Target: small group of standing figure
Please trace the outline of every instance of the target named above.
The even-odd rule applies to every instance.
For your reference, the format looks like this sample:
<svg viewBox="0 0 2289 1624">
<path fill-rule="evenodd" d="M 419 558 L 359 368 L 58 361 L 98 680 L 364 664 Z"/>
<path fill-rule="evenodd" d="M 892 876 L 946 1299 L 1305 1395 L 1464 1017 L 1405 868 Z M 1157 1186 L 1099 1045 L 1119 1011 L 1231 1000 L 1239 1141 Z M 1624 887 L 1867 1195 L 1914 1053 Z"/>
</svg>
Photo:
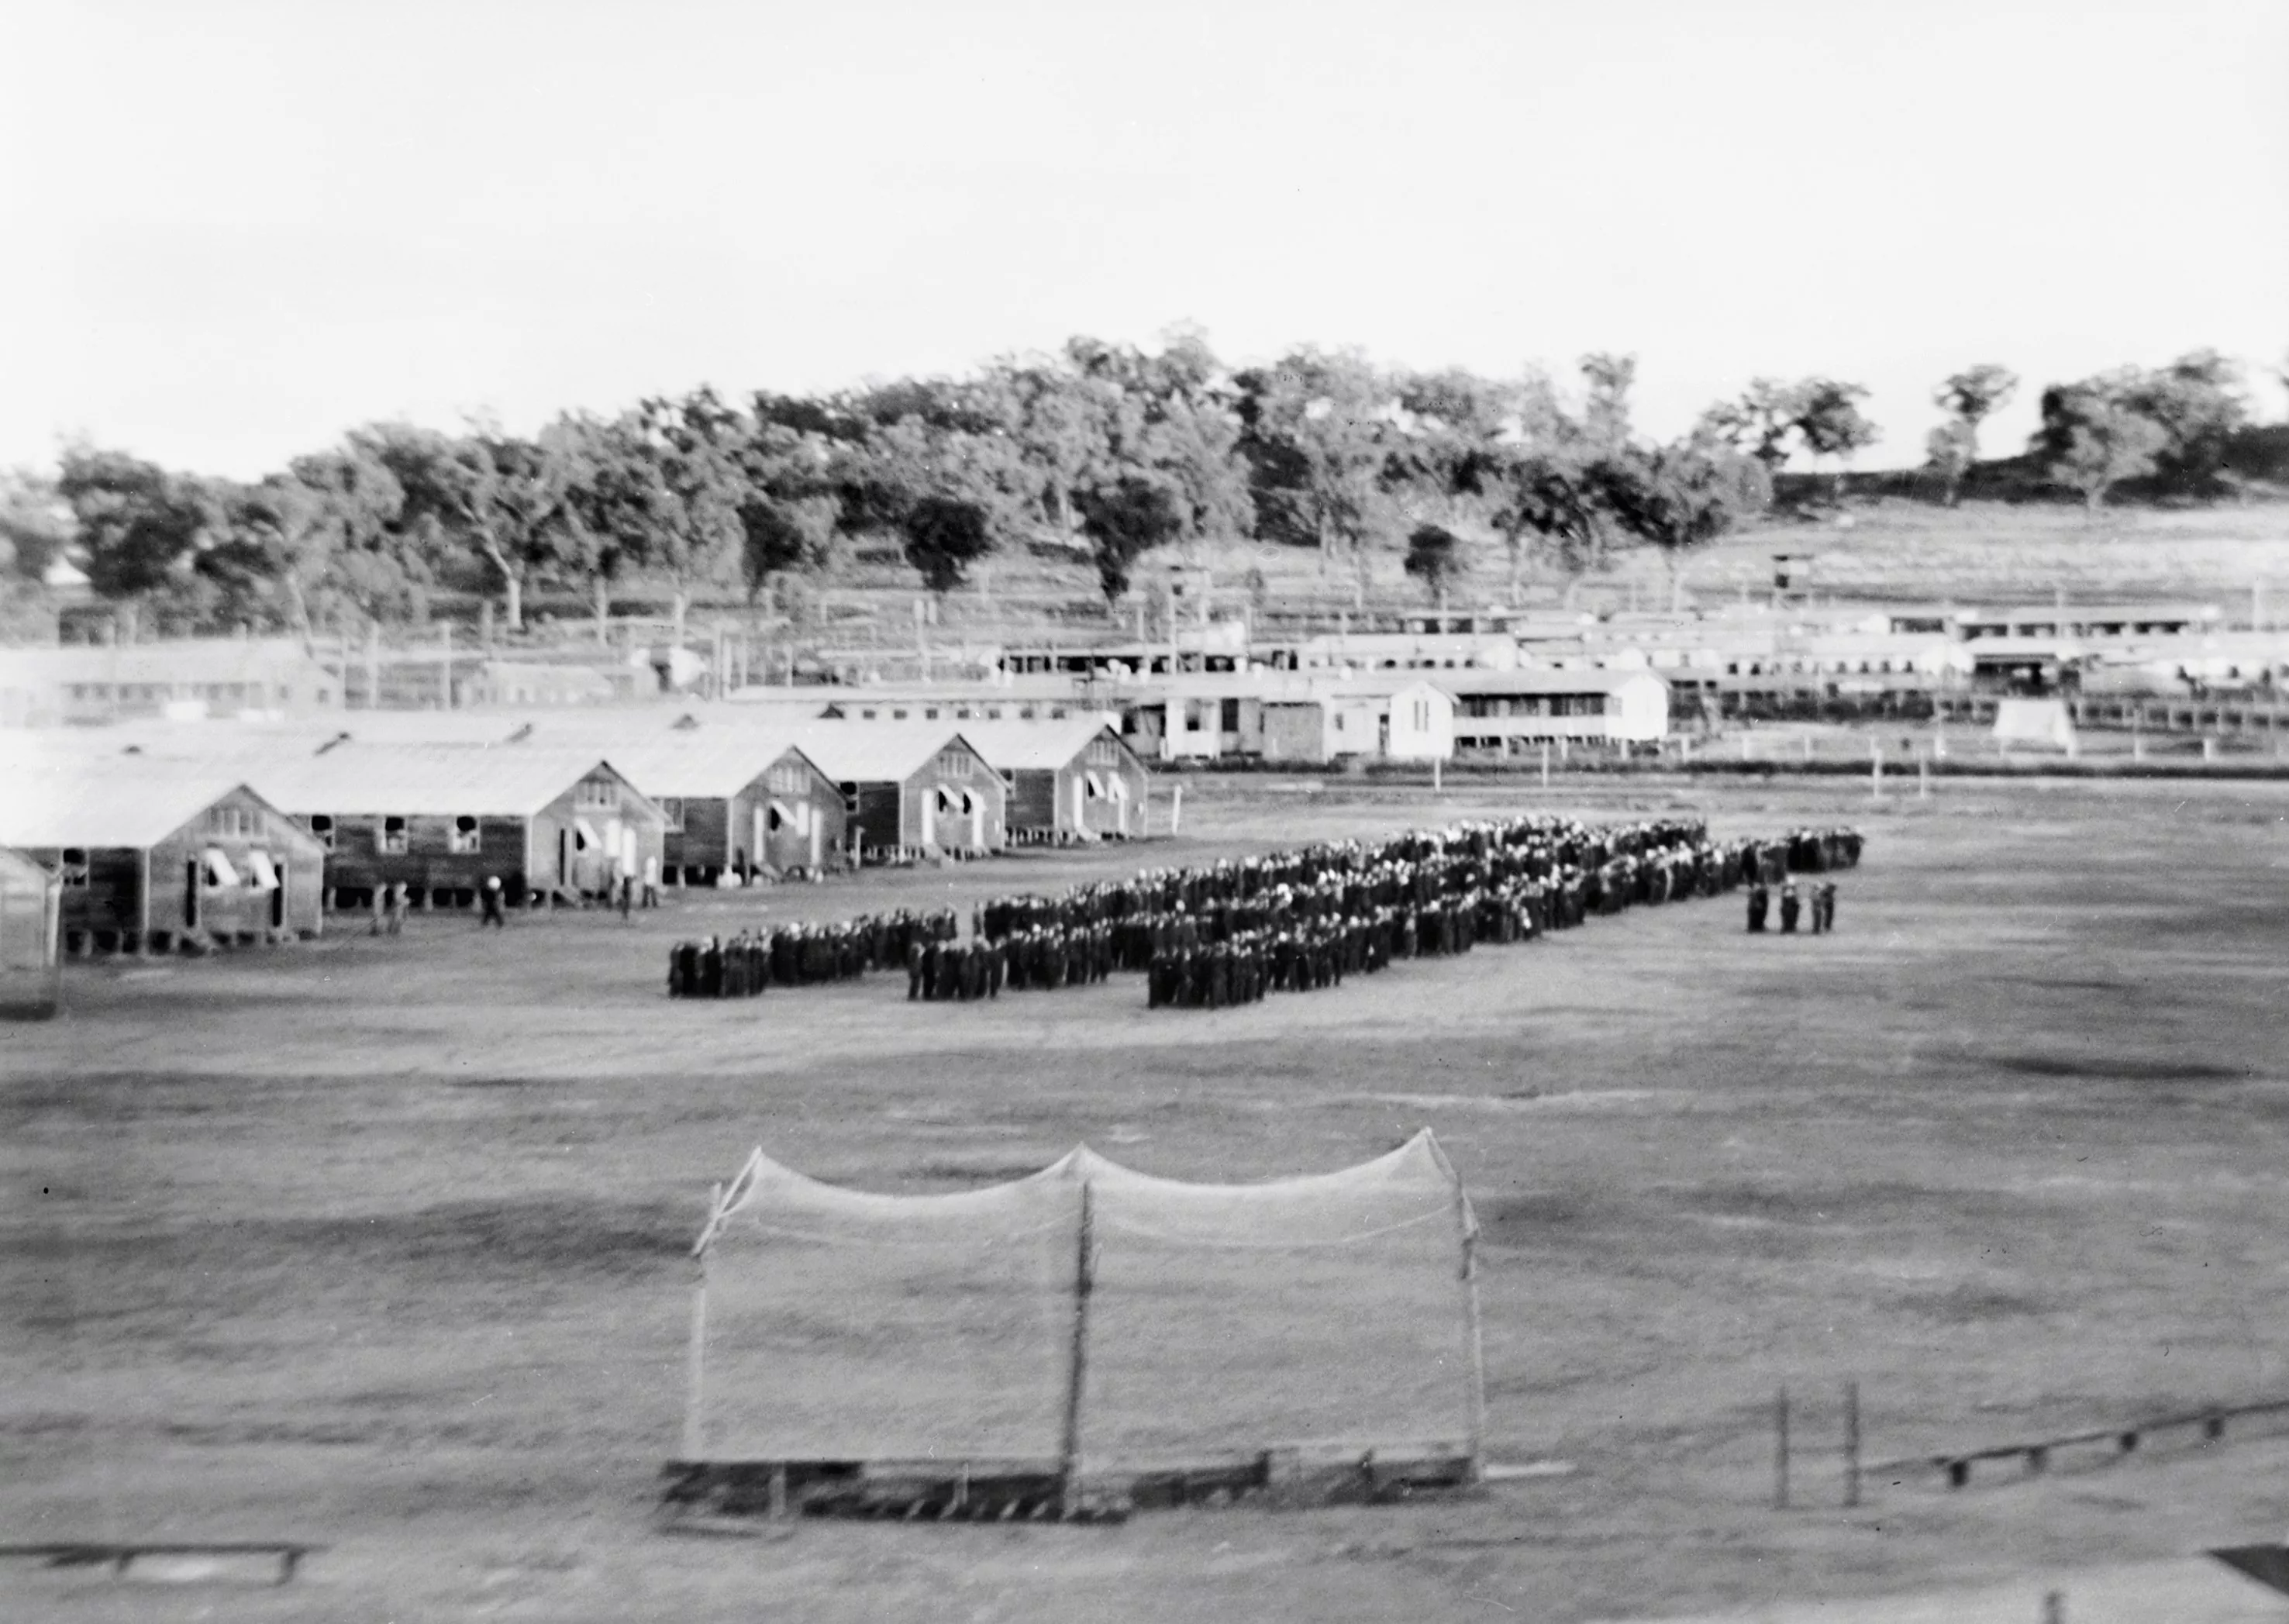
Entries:
<svg viewBox="0 0 2289 1624">
<path fill-rule="evenodd" d="M 1832 881 L 1823 880 L 1810 888 L 1808 930 L 1810 934 L 1825 934 L 1834 930 L 1838 886 Z M 1782 884 L 1779 896 L 1779 933 L 1796 934 L 1807 903 L 1793 880 Z M 1747 930 L 1751 934 L 1766 934 L 1773 901 L 1771 888 L 1760 880 L 1751 888 L 1748 896 Z"/>
</svg>

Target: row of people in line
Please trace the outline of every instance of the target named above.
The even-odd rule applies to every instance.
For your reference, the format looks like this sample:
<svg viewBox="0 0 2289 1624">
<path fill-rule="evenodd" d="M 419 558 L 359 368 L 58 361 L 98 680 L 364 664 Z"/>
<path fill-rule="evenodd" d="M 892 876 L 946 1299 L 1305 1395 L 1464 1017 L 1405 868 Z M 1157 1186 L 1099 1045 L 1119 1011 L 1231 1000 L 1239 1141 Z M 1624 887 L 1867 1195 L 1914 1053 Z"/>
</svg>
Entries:
<svg viewBox="0 0 2289 1624">
<path fill-rule="evenodd" d="M 1822 880 L 1811 887 L 1808 898 L 1801 894 L 1795 880 L 1784 881 L 1779 892 L 1778 921 L 1780 934 L 1796 934 L 1801 918 L 1808 912 L 1809 934 L 1826 934 L 1834 930 L 1838 887 L 1832 880 Z M 1748 931 L 1751 934 L 1766 933 L 1774 899 L 1771 888 L 1761 882 L 1751 887 L 1748 897 Z"/>
<path fill-rule="evenodd" d="M 668 991 L 674 997 L 735 997 L 759 994 L 768 986 L 794 987 L 845 980 L 904 964 L 915 946 L 956 936 L 960 919 L 951 909 L 920 914 L 904 909 L 889 914 L 860 916 L 851 920 L 798 923 L 755 933 L 743 931 L 727 941 L 719 937 L 679 942 L 669 950 Z"/>
</svg>

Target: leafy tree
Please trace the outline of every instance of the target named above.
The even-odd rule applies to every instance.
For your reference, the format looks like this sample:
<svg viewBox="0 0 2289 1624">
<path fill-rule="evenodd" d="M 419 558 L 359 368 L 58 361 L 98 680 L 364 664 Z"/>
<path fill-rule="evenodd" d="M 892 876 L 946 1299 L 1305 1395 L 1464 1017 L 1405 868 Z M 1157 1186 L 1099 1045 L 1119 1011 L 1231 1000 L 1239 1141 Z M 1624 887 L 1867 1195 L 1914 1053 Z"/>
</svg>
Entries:
<svg viewBox="0 0 2289 1624">
<path fill-rule="evenodd" d="M 2189 493 L 2205 493 L 2214 485 L 2233 435 L 2248 419 L 2248 407 L 2241 393 L 2241 369 L 2213 349 L 2201 349 L 2181 356 L 2162 368 L 2132 376 L 2118 396 L 2119 404 L 2159 426 L 2165 438 L 2156 454 L 2157 472 L 2172 485 Z"/>
<path fill-rule="evenodd" d="M 2021 379 L 2007 368 L 1997 363 L 1980 363 L 1950 377 L 1934 391 L 1933 402 L 1971 428 L 1974 447 L 1977 427 L 2015 394 Z"/>
<path fill-rule="evenodd" d="M 1492 523 L 1504 541 L 1509 564 L 1509 593 L 1513 601 L 1520 590 L 1530 537 L 1537 538 L 1539 553 L 1567 576 L 1576 577 L 1603 565 L 1604 523 L 1597 496 L 1580 462 L 1566 455 L 1504 446 L 1483 486 L 1494 506 Z"/>
<path fill-rule="evenodd" d="M 91 587 L 99 596 L 138 606 L 162 602 L 194 620 L 210 605 L 195 577 L 195 556 L 221 520 L 213 491 L 194 476 L 177 474 L 123 452 L 74 446 L 61 457 L 56 490 L 73 513 Z"/>
<path fill-rule="evenodd" d="M 2070 392 L 2055 403 L 2063 444 L 2048 466 L 2049 477 L 2081 490 L 2088 516 L 2094 520 L 2103 505 L 2107 491 L 2118 482 L 2152 474 L 2169 439 L 2166 431 L 2150 418 L 2100 392 Z M 2046 392 L 2046 431 L 2054 404 Z"/>
<path fill-rule="evenodd" d="M 1129 474 L 1104 485 L 1087 487 L 1073 494 L 1083 532 L 1089 537 L 1107 605 L 1116 603 L 1128 591 L 1134 562 L 1151 549 L 1177 542 L 1186 529 L 1182 503 L 1168 484 Z"/>
<path fill-rule="evenodd" d="M 1404 564 L 1405 574 L 1424 583 L 1441 613 L 1445 612 L 1451 590 L 1467 573 L 1467 561 L 1459 540 L 1450 530 L 1438 525 L 1424 524 L 1409 534 Z"/>
<path fill-rule="evenodd" d="M 742 546 L 745 536 L 738 508 L 746 490 L 738 463 L 749 430 L 743 415 L 720 400 L 712 389 L 703 387 L 677 401 L 657 399 L 644 401 L 635 417 L 651 467 L 656 521 L 642 537 L 641 566 L 669 581 L 673 593 L 673 637 L 679 644 L 683 637 L 691 586 L 714 576 Z"/>
<path fill-rule="evenodd" d="M 0 474 L 0 565 L 25 582 L 40 583 L 54 562 L 63 555 L 72 538 L 72 521 L 52 477 L 24 469 Z"/>
<path fill-rule="evenodd" d="M 1736 401 L 1717 402 L 1706 410 L 1696 427 L 1695 435 L 1754 456 L 1771 473 L 1776 473 L 1789 455 L 1785 442 L 1791 434 L 1797 431 L 1806 406 L 1802 387 L 1767 378 L 1756 378 Z"/>
<path fill-rule="evenodd" d="M 1926 439 L 1927 465 L 1942 478 L 1945 505 L 1952 506 L 1958 502 L 1962 482 L 1976 461 L 1978 431 L 1982 423 L 2014 396 L 2021 379 L 2011 370 L 1996 363 L 1980 363 L 1948 378 L 1934 391 L 1933 402 L 1950 413 L 1951 420 L 1933 430 Z"/>
<path fill-rule="evenodd" d="M 1975 461 L 1975 429 L 1970 421 L 1958 417 L 1932 428 L 1926 439 L 1926 466 L 1942 480 L 1946 506 L 1954 506 L 1958 500 L 1961 485 Z"/>
<path fill-rule="evenodd" d="M 900 521 L 905 554 L 931 592 L 942 595 L 961 585 L 969 569 L 993 551 L 992 524 L 986 509 L 977 502 L 940 496 L 926 496 L 914 502 L 904 513 Z"/>
<path fill-rule="evenodd" d="M 1673 591 L 1681 587 L 1683 568 L 1690 554 L 1704 548 L 1770 501 L 1769 475 L 1759 462 L 1705 441 L 1689 440 L 1647 450 L 1634 450 L 1595 464 L 1589 475 L 1601 502 L 1621 529 L 1655 548 L 1671 571 Z"/>
<path fill-rule="evenodd" d="M 325 569 L 315 595 L 338 619 L 345 607 L 376 623 L 425 618 L 428 589 L 435 584 L 437 561 L 418 523 L 409 525 L 405 491 L 387 466 L 354 439 L 343 446 L 295 458 L 287 470 L 294 482 L 318 494 L 324 539 Z"/>
<path fill-rule="evenodd" d="M 1259 537 L 1315 547 L 1323 572 L 1339 553 L 1347 553 L 1360 565 L 1380 513 L 1381 481 L 1389 448 L 1388 411 L 1394 402 L 1384 381 L 1361 356 L 1303 348 L 1271 366 L 1238 374 L 1239 450 L 1248 465 Z"/>
<path fill-rule="evenodd" d="M 633 413 L 608 419 L 568 413 L 544 429 L 539 441 L 562 481 L 562 500 L 555 516 L 553 560 L 562 575 L 585 585 L 591 594 L 597 641 L 607 641 L 612 586 L 645 557 L 668 501 L 640 419 Z"/>
<path fill-rule="evenodd" d="M 284 619 L 307 644 L 315 633 L 309 601 L 323 578 L 330 572 L 339 530 L 330 522 L 326 493 L 289 474 L 274 474 L 256 485 L 234 487 L 222 495 L 219 530 L 198 556 L 196 569 L 225 588 L 234 604 L 248 609 L 267 603 L 274 591 L 286 599 Z"/>
<path fill-rule="evenodd" d="M 1796 386 L 1798 407 L 1795 426 L 1805 449 L 1814 457 L 1831 457 L 1838 460 L 1834 490 L 1835 498 L 1841 502 L 1845 488 L 1846 470 L 1853 456 L 1880 440 L 1880 430 L 1859 411 L 1859 404 L 1869 394 L 1865 387 L 1822 378 L 1811 378 Z"/>
<path fill-rule="evenodd" d="M 1611 455 L 1628 446 L 1632 434 L 1629 396 L 1637 373 L 1637 357 L 1601 352 L 1583 355 L 1578 365 L 1588 386 L 1581 426 L 1584 441 L 1593 455 Z"/>
<path fill-rule="evenodd" d="M 404 492 L 407 524 L 431 530 L 479 555 L 491 566 L 503 588 L 507 629 L 522 630 L 522 600 L 529 580 L 559 562 L 554 547 L 562 532 L 554 521 L 562 499 L 562 472 L 534 442 L 482 428 L 459 437 L 410 425 L 378 425 L 351 435 L 353 448 L 386 466 Z"/>
</svg>

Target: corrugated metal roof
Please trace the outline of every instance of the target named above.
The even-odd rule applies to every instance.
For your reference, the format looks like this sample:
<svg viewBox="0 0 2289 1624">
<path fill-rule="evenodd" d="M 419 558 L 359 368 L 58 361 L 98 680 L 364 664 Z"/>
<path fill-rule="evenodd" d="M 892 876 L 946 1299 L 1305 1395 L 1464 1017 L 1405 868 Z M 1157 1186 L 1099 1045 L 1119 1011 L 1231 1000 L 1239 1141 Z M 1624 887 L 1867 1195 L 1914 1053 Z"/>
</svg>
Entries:
<svg viewBox="0 0 2289 1624">
<path fill-rule="evenodd" d="M 153 767 L 125 761 L 47 753 L 12 755 L 7 772 L 0 773 L 0 843 L 20 848 L 148 848 L 198 818 L 213 804 L 245 785 L 242 777 L 220 769 L 186 770 L 179 763 Z"/>
<path fill-rule="evenodd" d="M 727 798 L 738 794 L 786 756 L 793 753 L 809 770 L 820 771 L 800 747 L 783 734 L 720 728 L 669 736 L 667 740 L 614 747 L 610 758 L 613 766 L 648 797 Z"/>
<path fill-rule="evenodd" d="M 935 722 L 897 723 L 814 720 L 790 730 L 789 737 L 832 779 L 839 783 L 904 781 L 923 768 L 934 757 L 963 735 L 968 723 Z"/>
<path fill-rule="evenodd" d="M 319 755 L 286 757 L 246 767 L 248 780 L 270 800 L 295 814 L 482 815 L 530 816 L 541 810 L 606 761 L 595 750 L 549 747 L 474 749 L 463 746 L 394 746 L 350 744 Z"/>
<path fill-rule="evenodd" d="M 1079 719 L 1038 720 L 966 720 L 959 724 L 963 736 L 996 771 L 1058 769 L 1072 764 L 1102 734 L 1120 738 L 1104 716 L 1095 714 Z"/>
</svg>

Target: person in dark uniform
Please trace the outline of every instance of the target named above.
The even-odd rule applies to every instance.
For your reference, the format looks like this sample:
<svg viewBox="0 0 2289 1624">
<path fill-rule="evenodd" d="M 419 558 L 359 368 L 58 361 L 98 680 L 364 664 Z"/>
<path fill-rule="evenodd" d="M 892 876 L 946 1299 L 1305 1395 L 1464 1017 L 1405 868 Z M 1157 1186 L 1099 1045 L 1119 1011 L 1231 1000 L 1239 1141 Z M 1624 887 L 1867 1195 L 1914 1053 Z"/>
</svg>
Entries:
<svg viewBox="0 0 2289 1624">
<path fill-rule="evenodd" d="M 1767 922 L 1771 903 L 1771 896 L 1767 887 L 1760 879 L 1750 888 L 1747 904 L 1747 930 L 1752 934 L 1763 934 L 1767 928 Z"/>
<path fill-rule="evenodd" d="M 505 929 L 505 912 L 501 882 L 498 875 L 489 876 L 480 892 L 482 908 L 481 928 L 487 925 Z"/>
<path fill-rule="evenodd" d="M 1822 881 L 1815 893 L 1816 928 L 1824 933 L 1833 932 L 1835 927 L 1836 905 L 1838 888 L 1833 881 Z"/>
<path fill-rule="evenodd" d="M 1791 880 L 1783 883 L 1780 899 L 1780 927 L 1782 934 L 1792 934 L 1797 931 L 1801 910 L 1801 900 L 1795 882 Z"/>
</svg>

